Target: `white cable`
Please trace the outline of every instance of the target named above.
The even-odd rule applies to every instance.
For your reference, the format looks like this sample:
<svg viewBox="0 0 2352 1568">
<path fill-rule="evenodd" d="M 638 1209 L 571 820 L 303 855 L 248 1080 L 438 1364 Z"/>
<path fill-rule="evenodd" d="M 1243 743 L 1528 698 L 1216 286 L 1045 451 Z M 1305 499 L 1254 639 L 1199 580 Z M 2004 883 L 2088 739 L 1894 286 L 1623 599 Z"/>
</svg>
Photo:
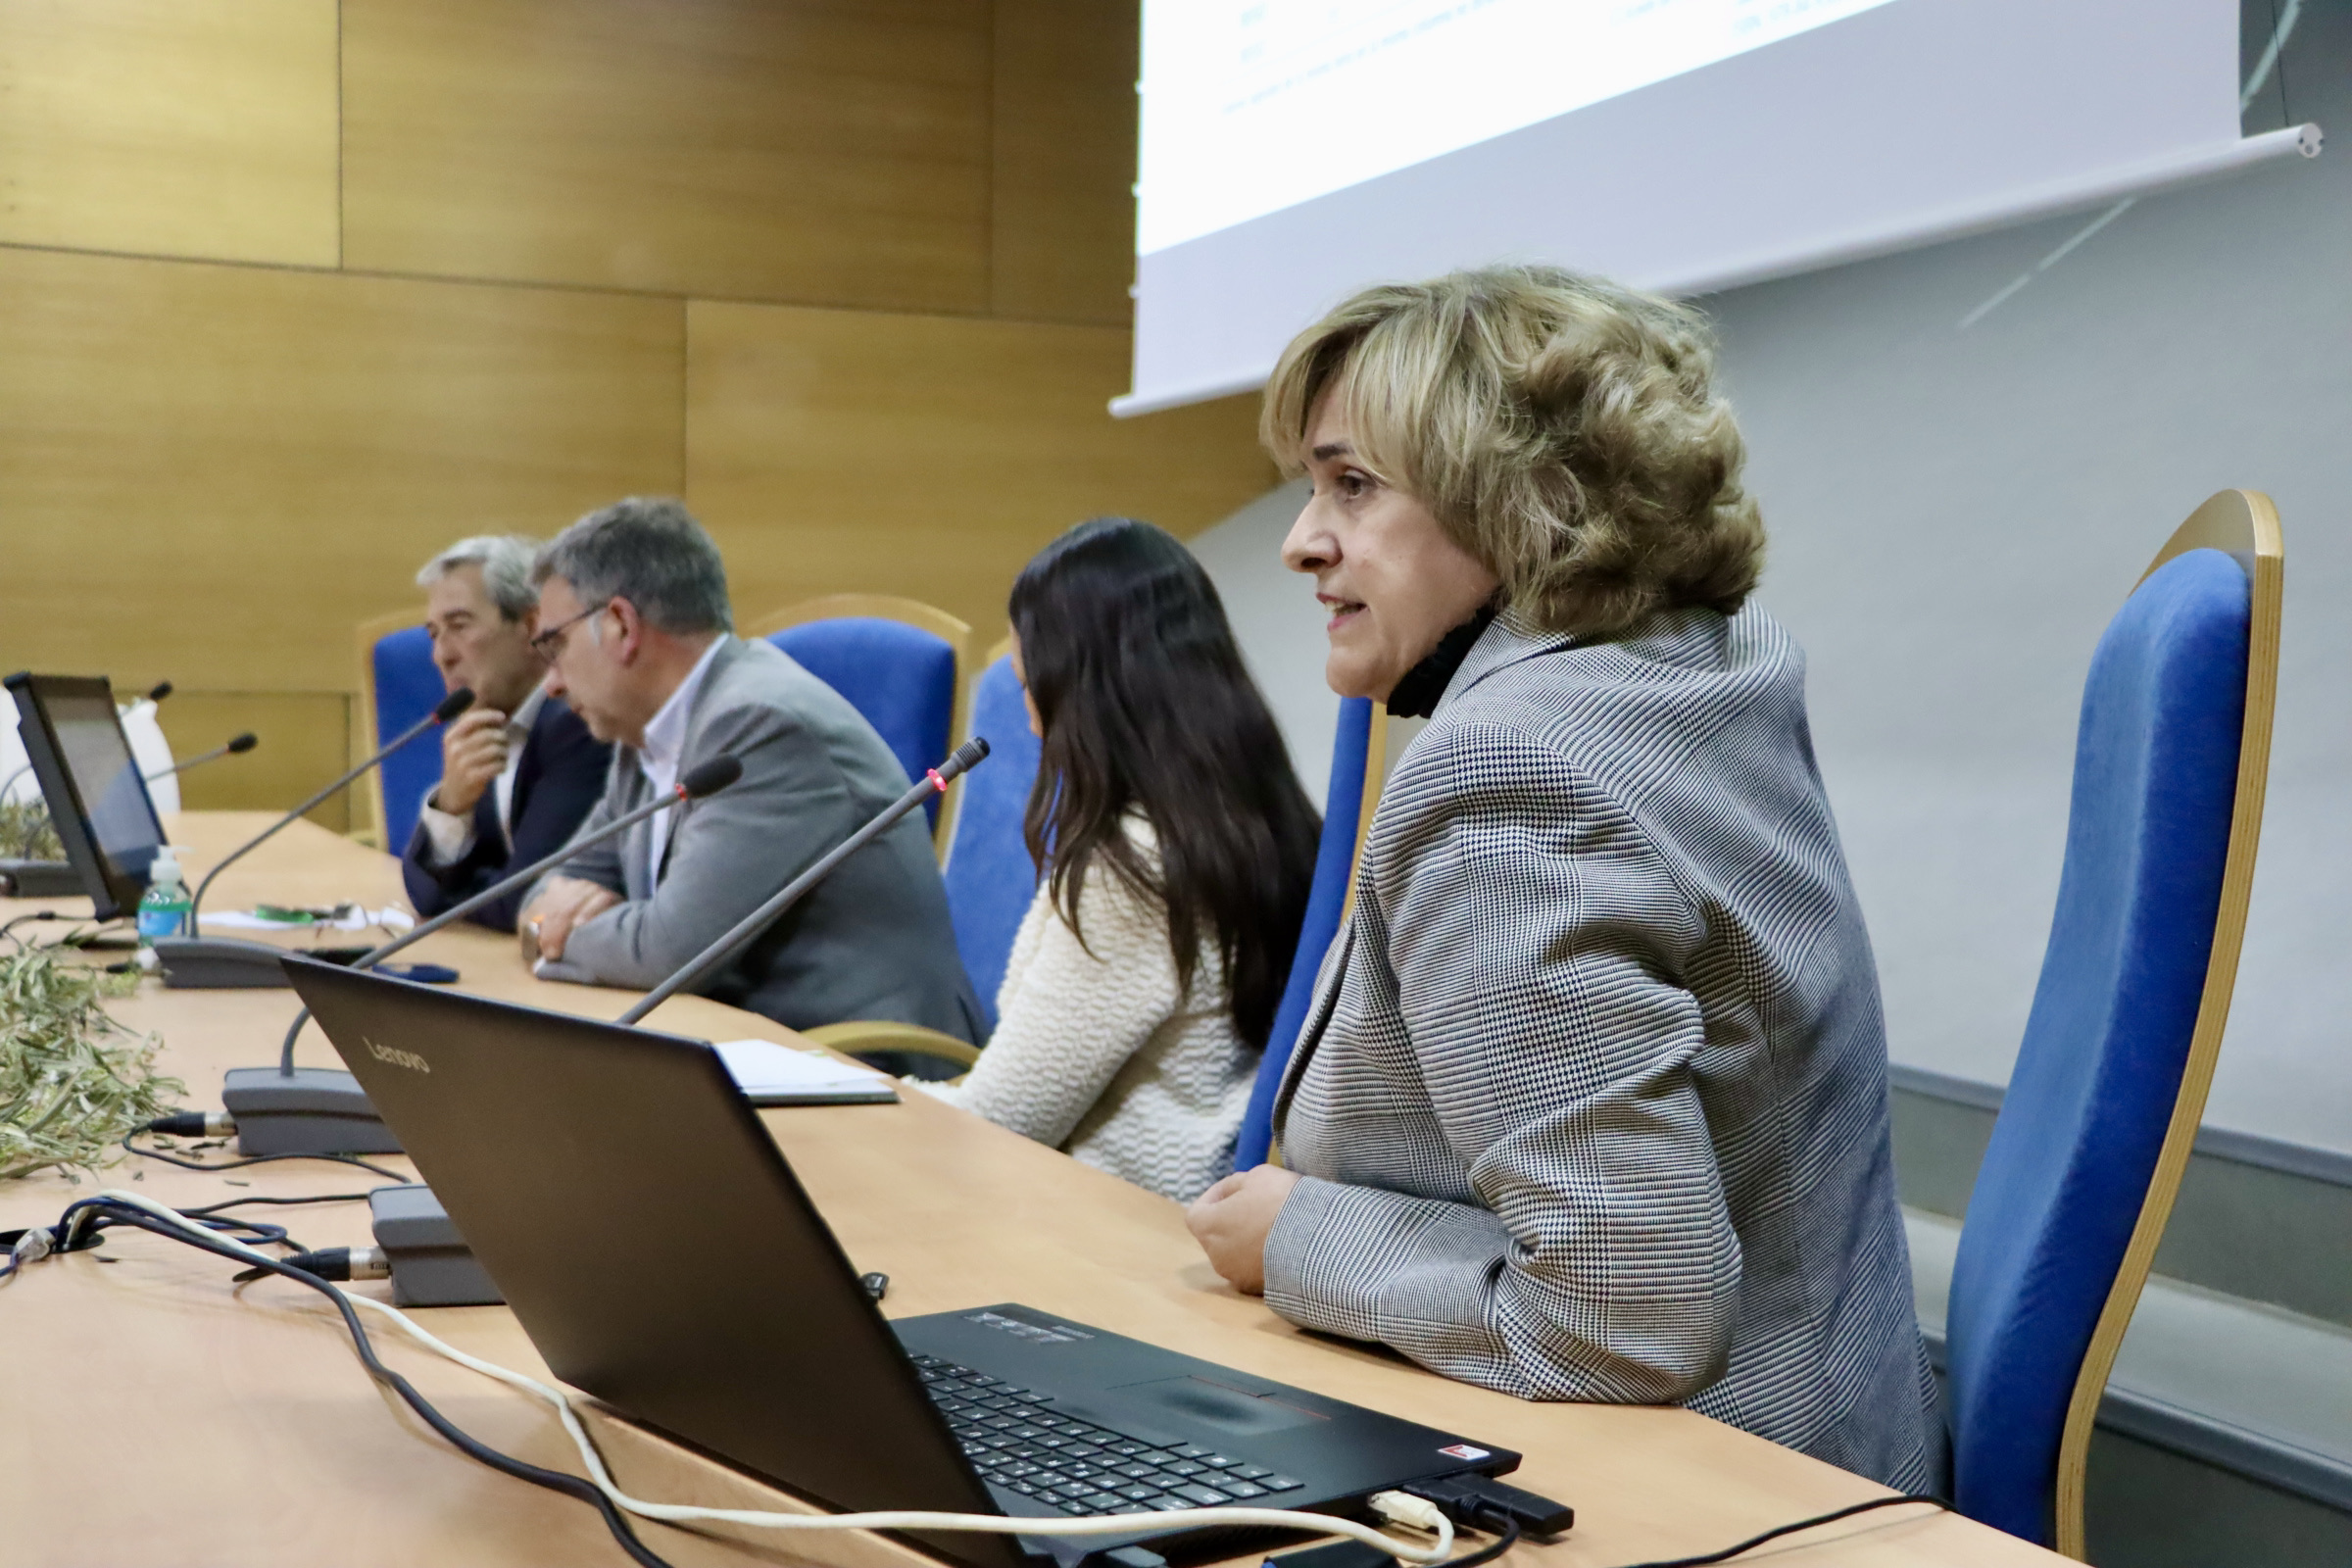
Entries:
<svg viewBox="0 0 2352 1568">
<path fill-rule="evenodd" d="M 344 1292 L 328 1283 L 339 1298 L 385 1317 L 422 1348 L 551 1404 L 575 1445 L 591 1480 L 616 1506 L 639 1516 L 664 1522 L 721 1522 L 776 1530 L 958 1531 L 1042 1536 L 1078 1536 L 1136 1530 L 1164 1531 L 1242 1524 L 1349 1537 L 1412 1564 L 1439 1565 L 1449 1555 L 1453 1535 L 1450 1521 L 1426 1501 L 1396 1493 L 1375 1494 L 1370 1502 L 1385 1517 L 1430 1531 L 1437 1539 L 1428 1546 L 1417 1545 L 1359 1522 L 1301 1510 L 1227 1506 L 1078 1517 L 1043 1518 L 905 1510 L 840 1514 L 796 1514 L 651 1502 L 625 1494 L 612 1478 L 565 1392 L 449 1346 L 388 1303 Z M 143 1196 L 110 1188 L 97 1196 L 141 1209 L 181 1230 L 269 1264 L 280 1261 L 274 1256 L 224 1234 L 211 1230 Z"/>
</svg>

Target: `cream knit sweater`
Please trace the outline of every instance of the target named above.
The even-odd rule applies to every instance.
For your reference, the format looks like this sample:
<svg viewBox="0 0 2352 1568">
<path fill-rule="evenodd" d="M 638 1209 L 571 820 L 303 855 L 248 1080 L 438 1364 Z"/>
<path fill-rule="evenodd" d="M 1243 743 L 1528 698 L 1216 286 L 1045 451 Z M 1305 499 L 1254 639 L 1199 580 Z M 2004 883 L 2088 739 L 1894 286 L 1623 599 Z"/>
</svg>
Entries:
<svg viewBox="0 0 2352 1568">
<path fill-rule="evenodd" d="M 1233 1027 L 1222 971 L 1212 945 L 1202 953 L 1189 998 L 1179 993 L 1164 913 L 1154 902 L 1139 897 L 1109 868 L 1098 865 L 1085 879 L 1078 898 L 1083 946 L 1042 884 L 1017 933 L 998 1001 L 1000 1021 L 977 1064 L 957 1085 L 919 1084 L 933 1094 L 1153 1192 L 1188 1202 L 1229 1171 L 1236 1135 L 1248 1103 L 1260 1053 L 1244 1045 Z M 1147 855 L 1156 852 L 1150 828 L 1134 822 L 1128 832 Z"/>
</svg>

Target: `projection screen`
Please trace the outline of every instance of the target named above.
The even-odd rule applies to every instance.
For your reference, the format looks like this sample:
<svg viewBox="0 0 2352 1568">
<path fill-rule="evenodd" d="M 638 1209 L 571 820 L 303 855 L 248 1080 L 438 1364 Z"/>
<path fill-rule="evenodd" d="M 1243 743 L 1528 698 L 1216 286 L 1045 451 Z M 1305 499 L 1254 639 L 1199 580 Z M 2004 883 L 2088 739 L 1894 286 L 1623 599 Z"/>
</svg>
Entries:
<svg viewBox="0 0 2352 1568">
<path fill-rule="evenodd" d="M 1133 382 L 1111 412 L 1130 416 L 1260 386 L 1288 337 L 1355 286 L 1500 261 L 1547 261 L 1678 295 L 1704 293 L 2077 208 L 2320 147 L 2317 126 L 2239 137 L 2237 0 L 1145 0 Z"/>
</svg>

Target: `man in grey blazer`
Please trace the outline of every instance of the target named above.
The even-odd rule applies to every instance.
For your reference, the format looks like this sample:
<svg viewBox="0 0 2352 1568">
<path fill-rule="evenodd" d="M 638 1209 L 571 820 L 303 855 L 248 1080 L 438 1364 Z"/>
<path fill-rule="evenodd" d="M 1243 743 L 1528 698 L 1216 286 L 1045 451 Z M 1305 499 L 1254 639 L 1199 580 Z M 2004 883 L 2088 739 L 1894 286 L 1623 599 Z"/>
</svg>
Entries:
<svg viewBox="0 0 2352 1568">
<path fill-rule="evenodd" d="M 771 645 L 733 637 L 722 561 L 710 539 L 676 501 L 631 498 L 581 518 L 542 549 L 534 565 L 550 694 L 565 699 L 598 738 L 617 743 L 604 794 L 579 830 L 583 837 L 666 790 L 695 765 L 723 755 L 743 763 L 741 780 L 710 797 L 639 825 L 542 880 L 526 905 L 521 927 L 543 977 L 649 989 L 682 967 L 743 916 L 905 792 L 907 780 L 884 742 L 846 700 Z M 799 1029 L 857 1018 L 909 1022 L 977 1042 L 982 1014 L 957 956 L 936 862 L 920 815 L 910 815 L 845 862 L 699 990 Z"/>
</svg>

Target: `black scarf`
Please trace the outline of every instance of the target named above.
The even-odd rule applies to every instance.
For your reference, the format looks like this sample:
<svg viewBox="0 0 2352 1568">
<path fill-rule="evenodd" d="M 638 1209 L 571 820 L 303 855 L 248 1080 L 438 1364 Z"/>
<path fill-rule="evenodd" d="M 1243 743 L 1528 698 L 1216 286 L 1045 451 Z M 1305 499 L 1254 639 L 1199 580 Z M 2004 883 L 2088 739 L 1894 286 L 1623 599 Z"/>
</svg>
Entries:
<svg viewBox="0 0 2352 1568">
<path fill-rule="evenodd" d="M 1425 718 L 1431 716 L 1466 656 L 1497 614 L 1496 607 L 1491 604 L 1446 634 L 1431 653 L 1399 678 L 1386 701 L 1386 711 L 1392 716 Z"/>
</svg>

